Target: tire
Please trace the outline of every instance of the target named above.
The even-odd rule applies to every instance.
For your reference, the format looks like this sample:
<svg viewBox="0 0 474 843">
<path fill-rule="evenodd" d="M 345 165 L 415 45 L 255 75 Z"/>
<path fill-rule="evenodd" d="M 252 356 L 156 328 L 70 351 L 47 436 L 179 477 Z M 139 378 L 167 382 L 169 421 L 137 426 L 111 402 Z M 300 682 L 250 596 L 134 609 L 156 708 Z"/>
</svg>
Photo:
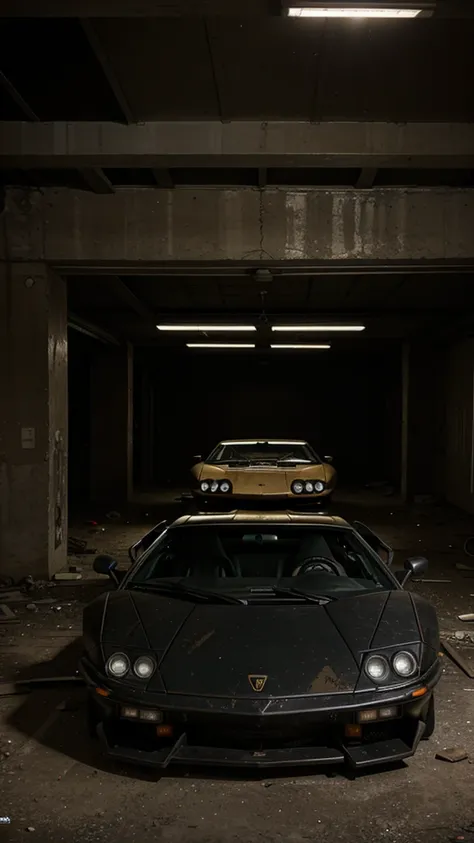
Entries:
<svg viewBox="0 0 474 843">
<path fill-rule="evenodd" d="M 96 739 L 97 737 L 97 727 L 102 719 L 100 711 L 98 706 L 96 702 L 90 697 L 88 697 L 87 704 L 87 711 L 86 715 L 87 721 L 87 729 L 88 733 L 91 738 Z"/>
<path fill-rule="evenodd" d="M 432 695 L 429 703 L 425 721 L 425 729 L 422 740 L 428 740 L 432 735 L 435 729 L 435 706 L 434 695 Z"/>
</svg>

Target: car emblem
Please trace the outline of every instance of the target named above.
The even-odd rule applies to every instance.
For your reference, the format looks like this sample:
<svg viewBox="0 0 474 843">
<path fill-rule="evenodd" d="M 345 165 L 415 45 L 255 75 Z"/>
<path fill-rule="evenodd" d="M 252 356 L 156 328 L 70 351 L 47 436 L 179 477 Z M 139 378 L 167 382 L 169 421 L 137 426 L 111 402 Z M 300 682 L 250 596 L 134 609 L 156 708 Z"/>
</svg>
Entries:
<svg viewBox="0 0 474 843">
<path fill-rule="evenodd" d="M 248 679 L 251 686 L 254 691 L 259 692 L 263 691 L 265 685 L 267 680 L 268 676 L 264 675 L 248 675 Z"/>
</svg>

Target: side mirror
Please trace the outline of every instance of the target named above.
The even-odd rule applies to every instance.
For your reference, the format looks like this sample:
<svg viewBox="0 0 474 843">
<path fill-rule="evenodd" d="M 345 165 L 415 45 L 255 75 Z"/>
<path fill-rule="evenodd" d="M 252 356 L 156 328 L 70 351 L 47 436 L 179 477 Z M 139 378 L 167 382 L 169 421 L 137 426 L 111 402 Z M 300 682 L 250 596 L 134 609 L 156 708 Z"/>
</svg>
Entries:
<svg viewBox="0 0 474 843">
<path fill-rule="evenodd" d="M 329 464 L 331 464 L 333 461 L 333 456 L 327 455 L 324 457 L 324 461 Z"/>
<path fill-rule="evenodd" d="M 117 563 L 111 556 L 104 554 L 100 554 L 94 559 L 93 566 L 94 571 L 99 574 L 109 576 L 117 585 L 119 582 L 119 578 L 116 571 Z"/>
<path fill-rule="evenodd" d="M 423 557 L 411 557 L 405 561 L 404 567 L 404 571 L 397 571 L 396 576 L 402 586 L 403 587 L 411 577 L 421 575 L 427 571 L 429 564 L 428 560 Z"/>
</svg>

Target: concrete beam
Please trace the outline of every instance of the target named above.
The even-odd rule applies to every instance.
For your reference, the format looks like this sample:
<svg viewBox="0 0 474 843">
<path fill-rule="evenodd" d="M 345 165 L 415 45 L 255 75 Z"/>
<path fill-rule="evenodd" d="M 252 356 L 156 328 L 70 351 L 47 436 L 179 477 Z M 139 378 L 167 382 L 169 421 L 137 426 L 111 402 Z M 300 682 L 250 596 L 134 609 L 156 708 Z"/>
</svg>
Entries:
<svg viewBox="0 0 474 843">
<path fill-rule="evenodd" d="M 0 85 L 11 98 L 24 115 L 27 120 L 35 121 L 39 120 L 38 116 L 24 99 L 20 93 L 15 87 L 9 78 L 0 70 Z"/>
<path fill-rule="evenodd" d="M 248 261 L 250 265 L 263 261 L 350 261 L 364 263 L 372 261 L 433 261 L 474 259 L 474 191 L 466 190 L 292 190 L 272 189 L 194 190 L 124 189 L 111 196 L 66 189 L 46 189 L 40 192 L 8 188 L 0 232 L 0 260 L 44 260 L 56 266 L 72 264 L 145 267 L 155 262 L 198 261 Z"/>
<path fill-rule="evenodd" d="M 0 123 L 0 168 L 128 167 L 132 168 L 207 167 L 368 167 L 474 167 L 474 123 L 432 123 L 330 122 L 320 123 L 271 121 L 267 122 L 237 121 L 225 124 L 215 121 L 150 122 L 128 126 L 109 122 L 70 122 L 32 123 L 11 121 Z"/>
<path fill-rule="evenodd" d="M 97 194 L 110 194 L 116 191 L 110 181 L 106 176 L 101 168 L 80 168 L 79 172 L 88 188 L 93 192 Z"/>
</svg>

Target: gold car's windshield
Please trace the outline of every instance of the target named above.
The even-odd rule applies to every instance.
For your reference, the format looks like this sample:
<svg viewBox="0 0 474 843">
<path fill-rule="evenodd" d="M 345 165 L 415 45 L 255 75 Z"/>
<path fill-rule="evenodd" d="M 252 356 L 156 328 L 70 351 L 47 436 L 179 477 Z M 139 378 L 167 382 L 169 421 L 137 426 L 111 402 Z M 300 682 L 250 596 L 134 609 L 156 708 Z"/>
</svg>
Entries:
<svg viewBox="0 0 474 843">
<path fill-rule="evenodd" d="M 320 464 L 320 460 L 307 443 L 296 443 L 289 441 L 262 440 L 250 442 L 224 442 L 219 444 L 206 461 L 207 464 L 281 464 L 292 465 L 305 464 L 309 465 Z"/>
</svg>

